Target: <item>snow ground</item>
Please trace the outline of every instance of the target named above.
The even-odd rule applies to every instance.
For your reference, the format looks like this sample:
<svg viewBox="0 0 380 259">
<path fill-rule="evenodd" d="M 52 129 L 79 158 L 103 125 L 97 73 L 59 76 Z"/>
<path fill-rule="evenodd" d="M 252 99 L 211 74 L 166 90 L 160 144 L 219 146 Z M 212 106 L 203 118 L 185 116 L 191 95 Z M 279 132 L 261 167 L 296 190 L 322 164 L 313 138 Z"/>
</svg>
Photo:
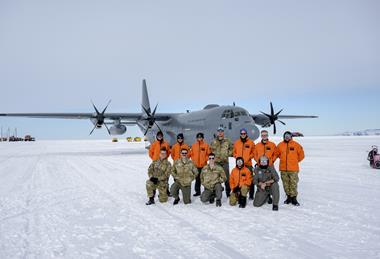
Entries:
<svg viewBox="0 0 380 259">
<path fill-rule="evenodd" d="M 308 137 L 298 139 L 305 149 L 306 158 L 301 165 L 299 192 L 300 208 L 282 204 L 284 194 L 282 189 L 279 212 L 272 211 L 270 205 L 254 208 L 250 200 L 248 208 L 229 207 L 224 196 L 222 208 L 216 208 L 214 204 L 206 205 L 194 198 L 191 205 L 186 206 L 181 203 L 173 208 L 171 197 L 168 203 L 146 206 L 145 182 L 147 178 L 146 170 L 150 162 L 143 143 L 134 143 L 102 141 L 40 141 L 33 143 L 0 143 L 0 258 L 244 258 L 380 258 L 380 171 L 369 168 L 366 157 L 371 145 L 376 144 L 380 146 L 380 137 Z"/>
</svg>

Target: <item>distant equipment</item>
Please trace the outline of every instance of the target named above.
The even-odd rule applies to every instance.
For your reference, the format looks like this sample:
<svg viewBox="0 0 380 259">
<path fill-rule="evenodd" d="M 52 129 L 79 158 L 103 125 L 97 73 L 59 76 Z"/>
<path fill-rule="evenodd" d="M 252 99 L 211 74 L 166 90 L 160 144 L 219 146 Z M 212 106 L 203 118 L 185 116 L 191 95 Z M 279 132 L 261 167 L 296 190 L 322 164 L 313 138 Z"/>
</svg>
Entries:
<svg viewBox="0 0 380 259">
<path fill-rule="evenodd" d="M 116 138 L 112 138 L 112 142 L 118 142 L 118 139 Z"/>
<path fill-rule="evenodd" d="M 130 142 L 134 141 L 133 140 L 132 137 L 127 137 L 127 141 Z"/>
<path fill-rule="evenodd" d="M 24 140 L 25 141 L 35 141 L 35 138 L 30 135 L 25 135 Z"/>
<path fill-rule="evenodd" d="M 134 140 L 134 142 L 141 142 L 141 137 L 135 137 Z"/>
</svg>

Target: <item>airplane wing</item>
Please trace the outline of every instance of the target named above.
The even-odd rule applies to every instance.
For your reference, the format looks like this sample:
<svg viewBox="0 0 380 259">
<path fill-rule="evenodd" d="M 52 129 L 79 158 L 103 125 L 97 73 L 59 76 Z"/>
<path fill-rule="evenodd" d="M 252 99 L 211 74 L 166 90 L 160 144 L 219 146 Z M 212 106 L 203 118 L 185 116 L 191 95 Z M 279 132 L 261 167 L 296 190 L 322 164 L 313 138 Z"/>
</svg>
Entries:
<svg viewBox="0 0 380 259">
<path fill-rule="evenodd" d="M 40 118 L 61 119 L 88 119 L 97 118 L 97 113 L 0 113 L 0 117 L 19 117 Z M 137 124 L 137 121 L 144 118 L 141 113 L 103 113 L 104 119 L 115 120 L 121 120 L 131 122 L 135 121 Z M 165 121 L 170 119 L 170 118 L 179 113 L 157 113 L 154 118 L 158 121 Z"/>
</svg>

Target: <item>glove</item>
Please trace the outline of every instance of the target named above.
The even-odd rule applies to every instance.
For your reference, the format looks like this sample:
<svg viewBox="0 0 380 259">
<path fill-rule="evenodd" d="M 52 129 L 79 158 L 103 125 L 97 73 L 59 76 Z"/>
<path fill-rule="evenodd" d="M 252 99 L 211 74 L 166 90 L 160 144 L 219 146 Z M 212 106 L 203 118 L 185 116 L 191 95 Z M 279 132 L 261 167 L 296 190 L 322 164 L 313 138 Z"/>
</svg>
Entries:
<svg viewBox="0 0 380 259">
<path fill-rule="evenodd" d="M 239 193 L 240 192 L 240 188 L 239 187 L 235 187 L 233 190 L 233 193 Z"/>
<path fill-rule="evenodd" d="M 159 183 L 158 182 L 158 178 L 154 177 L 151 177 L 150 180 L 152 182 L 155 184 Z"/>
</svg>

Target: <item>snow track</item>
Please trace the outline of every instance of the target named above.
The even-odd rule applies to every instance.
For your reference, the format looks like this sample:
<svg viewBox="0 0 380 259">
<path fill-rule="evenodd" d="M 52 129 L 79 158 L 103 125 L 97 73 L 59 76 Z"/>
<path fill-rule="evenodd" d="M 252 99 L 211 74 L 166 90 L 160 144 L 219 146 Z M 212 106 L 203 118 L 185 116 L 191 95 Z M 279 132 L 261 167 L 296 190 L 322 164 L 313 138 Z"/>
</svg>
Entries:
<svg viewBox="0 0 380 259">
<path fill-rule="evenodd" d="M 299 194 L 300 207 L 283 205 L 284 196 L 281 183 L 280 211 L 274 213 L 269 205 L 254 209 L 250 200 L 246 209 L 229 206 L 226 197 L 222 201 L 223 207 L 217 209 L 214 204 L 202 204 L 199 199 L 192 198 L 192 205 L 185 206 L 182 202 L 173 208 L 171 197 L 168 203 L 160 204 L 156 198 L 156 205 L 146 206 L 145 182 L 147 178 L 146 170 L 150 162 L 146 154 L 143 143 L 113 143 L 106 141 L 44 141 L 32 143 L 0 143 L 0 258 L 220 258 L 380 258 L 380 206 L 378 201 L 380 196 L 380 170 L 369 169 L 366 159 L 366 152 L 372 144 L 380 144 L 380 137 L 323 137 L 298 139 L 305 148 L 306 158 L 301 165 Z"/>
</svg>

